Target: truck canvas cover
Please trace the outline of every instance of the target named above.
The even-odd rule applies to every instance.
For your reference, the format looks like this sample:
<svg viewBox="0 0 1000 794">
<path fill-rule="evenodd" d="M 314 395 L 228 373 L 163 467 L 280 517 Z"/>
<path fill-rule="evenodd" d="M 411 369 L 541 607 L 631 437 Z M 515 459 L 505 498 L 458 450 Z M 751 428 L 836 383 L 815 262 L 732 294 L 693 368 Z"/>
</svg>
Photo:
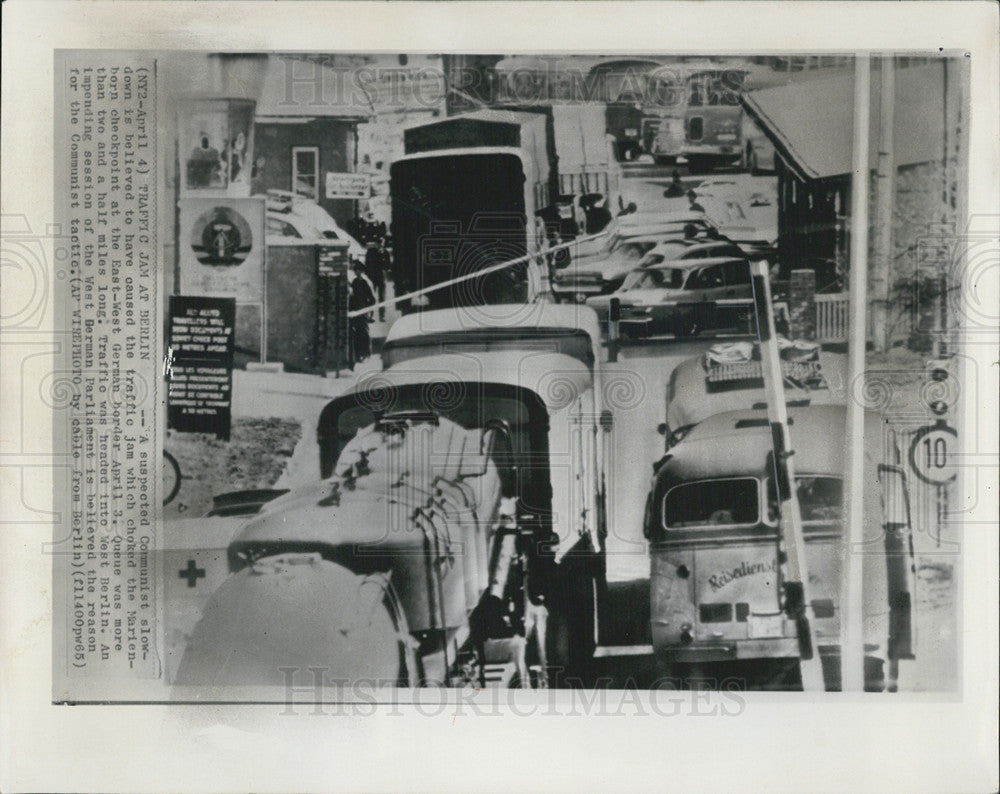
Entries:
<svg viewBox="0 0 1000 794">
<path fill-rule="evenodd" d="M 404 132 L 404 150 L 406 155 L 458 149 L 479 148 L 508 148 L 521 149 L 533 160 L 535 168 L 535 181 L 547 181 L 549 169 L 546 148 L 545 116 L 533 113 L 495 110 L 481 110 L 470 113 L 408 128 Z"/>
</svg>

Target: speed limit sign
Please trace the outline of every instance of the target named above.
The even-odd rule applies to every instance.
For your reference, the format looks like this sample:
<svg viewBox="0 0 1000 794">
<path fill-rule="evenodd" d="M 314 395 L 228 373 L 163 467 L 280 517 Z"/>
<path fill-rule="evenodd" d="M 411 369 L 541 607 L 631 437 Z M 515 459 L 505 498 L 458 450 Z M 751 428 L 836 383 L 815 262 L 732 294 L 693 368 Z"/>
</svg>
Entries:
<svg viewBox="0 0 1000 794">
<path fill-rule="evenodd" d="M 943 484 L 954 480 L 956 476 L 956 467 L 954 461 L 955 446 L 958 433 L 943 420 L 938 420 L 935 424 L 924 428 L 916 433 L 910 446 L 909 461 L 914 472 L 924 481 L 933 484 Z"/>
</svg>

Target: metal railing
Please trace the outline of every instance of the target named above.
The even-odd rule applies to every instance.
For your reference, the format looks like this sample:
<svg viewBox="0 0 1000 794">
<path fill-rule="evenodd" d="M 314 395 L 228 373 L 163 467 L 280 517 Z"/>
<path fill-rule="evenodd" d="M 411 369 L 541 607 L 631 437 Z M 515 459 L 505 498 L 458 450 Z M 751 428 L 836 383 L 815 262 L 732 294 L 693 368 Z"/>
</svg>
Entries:
<svg viewBox="0 0 1000 794">
<path fill-rule="evenodd" d="M 816 341 L 821 343 L 842 342 L 847 342 L 849 321 L 848 308 L 848 292 L 831 294 L 819 294 L 815 295 L 816 317 Z"/>
</svg>

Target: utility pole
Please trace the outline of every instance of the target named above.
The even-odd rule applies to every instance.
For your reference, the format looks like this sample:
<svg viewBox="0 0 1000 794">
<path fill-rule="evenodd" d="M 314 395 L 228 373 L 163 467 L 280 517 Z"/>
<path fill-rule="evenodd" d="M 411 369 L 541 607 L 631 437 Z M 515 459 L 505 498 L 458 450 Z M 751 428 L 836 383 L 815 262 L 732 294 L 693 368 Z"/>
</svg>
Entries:
<svg viewBox="0 0 1000 794">
<path fill-rule="evenodd" d="M 895 56 L 890 54 L 880 58 L 881 73 L 880 82 L 879 123 L 875 218 L 875 254 L 869 278 L 871 292 L 872 334 L 875 351 L 884 351 L 889 345 L 888 312 L 894 254 L 893 213 L 895 197 L 896 168 L 894 138 L 895 74 Z"/>
<path fill-rule="evenodd" d="M 863 504 L 864 482 L 864 406 L 856 399 L 848 399 L 846 409 L 846 445 L 844 481 L 843 579 L 841 591 L 841 663 L 843 691 L 864 691 L 863 612 L 863 559 L 860 550 L 864 541 L 864 515 Z M 869 156 L 870 110 L 870 55 L 856 55 L 855 67 L 853 165 L 850 237 L 848 369 L 849 394 L 865 375 L 869 219 L 868 208 L 870 175 Z"/>
</svg>

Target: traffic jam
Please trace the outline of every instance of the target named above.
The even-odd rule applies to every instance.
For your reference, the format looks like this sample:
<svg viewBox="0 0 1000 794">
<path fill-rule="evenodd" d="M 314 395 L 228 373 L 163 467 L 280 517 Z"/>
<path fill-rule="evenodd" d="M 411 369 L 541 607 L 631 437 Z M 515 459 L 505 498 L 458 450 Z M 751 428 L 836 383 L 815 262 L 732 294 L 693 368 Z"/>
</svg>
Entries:
<svg viewBox="0 0 1000 794">
<path fill-rule="evenodd" d="M 287 668 L 328 670 L 331 680 L 375 680 L 394 687 L 620 688 L 895 691 L 903 688 L 916 655 L 912 526 L 903 453 L 874 410 L 863 416 L 864 434 L 845 447 L 851 413 L 845 346 L 825 343 L 803 316 L 791 262 L 778 255 L 779 193 L 775 147 L 746 110 L 745 94 L 779 79 L 774 63 L 601 59 L 590 69 L 616 88 L 638 73 L 670 103 L 564 101 L 555 89 L 525 100 L 525 80 L 536 92 L 544 71 L 511 57 L 494 66 L 509 95 L 406 128 L 391 166 L 384 282 L 351 307 L 353 344 L 364 348 L 352 382 L 314 418 L 319 479 L 261 497 L 233 514 L 239 524 L 225 550 L 227 578 L 204 603 L 172 681 L 184 693 L 203 686 L 285 686 Z M 814 293 L 843 293 L 845 270 L 815 264 Z M 280 234 L 281 214 L 269 204 L 268 233 Z M 864 543 L 864 554 L 843 553 L 854 541 Z"/>
</svg>

